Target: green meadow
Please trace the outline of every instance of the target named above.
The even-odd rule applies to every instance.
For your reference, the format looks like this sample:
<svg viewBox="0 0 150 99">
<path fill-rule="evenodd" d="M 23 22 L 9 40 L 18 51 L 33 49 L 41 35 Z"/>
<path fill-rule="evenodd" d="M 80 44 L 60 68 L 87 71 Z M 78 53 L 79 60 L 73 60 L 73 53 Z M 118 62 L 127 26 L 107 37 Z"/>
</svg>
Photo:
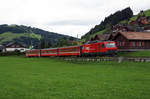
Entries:
<svg viewBox="0 0 150 99">
<path fill-rule="evenodd" d="M 111 62 L 69 62 L 57 59 L 45 58 L 28 58 L 16 56 L 12 57 L 0 57 L 0 99 L 150 99 L 150 63 L 139 63 L 125 62 L 121 63 Z"/>
</svg>

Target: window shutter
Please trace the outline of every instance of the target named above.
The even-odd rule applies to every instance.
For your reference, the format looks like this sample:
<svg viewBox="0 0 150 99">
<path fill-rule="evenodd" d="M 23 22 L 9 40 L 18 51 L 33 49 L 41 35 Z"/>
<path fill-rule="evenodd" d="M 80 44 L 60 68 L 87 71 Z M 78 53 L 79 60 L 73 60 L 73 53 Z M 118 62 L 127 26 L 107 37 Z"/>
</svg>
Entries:
<svg viewBox="0 0 150 99">
<path fill-rule="evenodd" d="M 123 42 L 123 46 L 125 46 L 125 42 Z"/>
<path fill-rule="evenodd" d="M 137 40 L 136 44 L 137 48 L 139 46 L 139 42 Z"/>
<path fill-rule="evenodd" d="M 133 42 L 130 42 L 130 46 L 133 46 Z"/>
<path fill-rule="evenodd" d="M 145 46 L 145 42 L 143 40 L 142 44 L 143 48 Z"/>
</svg>

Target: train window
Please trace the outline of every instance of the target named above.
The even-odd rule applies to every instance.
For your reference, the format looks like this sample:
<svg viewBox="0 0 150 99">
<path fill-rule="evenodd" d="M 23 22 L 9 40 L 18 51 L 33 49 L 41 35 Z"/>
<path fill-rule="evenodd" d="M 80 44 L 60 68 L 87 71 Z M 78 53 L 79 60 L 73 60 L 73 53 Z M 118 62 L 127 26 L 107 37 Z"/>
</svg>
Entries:
<svg viewBox="0 0 150 99">
<path fill-rule="evenodd" d="M 76 48 L 74 48 L 74 51 L 76 51 Z"/>
<path fill-rule="evenodd" d="M 65 49 L 65 52 L 68 52 L 69 49 Z"/>
<path fill-rule="evenodd" d="M 99 51 L 101 48 L 100 47 L 100 43 L 99 46 Z"/>
<path fill-rule="evenodd" d="M 78 48 L 76 48 L 76 51 L 78 51 Z"/>
<path fill-rule="evenodd" d="M 116 43 L 107 43 L 106 46 L 107 48 L 111 48 L 116 47 L 115 44 Z"/>
<path fill-rule="evenodd" d="M 104 48 L 105 47 L 103 43 L 101 46 L 101 48 Z"/>
</svg>

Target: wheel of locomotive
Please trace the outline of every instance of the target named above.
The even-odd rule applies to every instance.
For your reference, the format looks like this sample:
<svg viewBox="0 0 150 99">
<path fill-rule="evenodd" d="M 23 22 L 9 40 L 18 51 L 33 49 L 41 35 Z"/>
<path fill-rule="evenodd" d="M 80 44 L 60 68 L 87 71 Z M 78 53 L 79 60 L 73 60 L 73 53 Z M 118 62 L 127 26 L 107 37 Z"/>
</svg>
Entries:
<svg viewBox="0 0 150 99">
<path fill-rule="evenodd" d="M 89 57 L 92 57 L 94 55 L 91 53 L 89 53 Z"/>
</svg>

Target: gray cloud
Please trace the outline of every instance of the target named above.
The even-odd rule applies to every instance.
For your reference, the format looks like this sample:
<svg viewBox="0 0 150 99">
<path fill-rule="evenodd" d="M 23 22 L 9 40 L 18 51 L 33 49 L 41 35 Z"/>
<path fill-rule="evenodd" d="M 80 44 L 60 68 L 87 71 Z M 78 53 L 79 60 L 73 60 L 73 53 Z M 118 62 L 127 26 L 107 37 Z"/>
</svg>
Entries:
<svg viewBox="0 0 150 99">
<path fill-rule="evenodd" d="M 78 26 L 82 25 L 84 26 L 93 25 L 97 23 L 97 21 L 95 20 L 62 20 L 60 21 L 56 21 L 50 22 L 46 25 L 52 25 L 53 26 L 54 25 L 58 26 L 71 25 L 75 25 L 73 26 L 80 25 Z"/>
<path fill-rule="evenodd" d="M 136 15 L 140 10 L 143 10 L 150 9 L 150 0 L 1 0 L 0 7 L 0 13 L 1 11 L 0 20 L 0 24 L 22 24 L 26 25 L 40 28 L 51 31 L 58 32 L 66 34 L 73 36 L 75 36 L 78 34 L 84 34 L 97 24 L 99 24 L 103 19 L 111 14 L 116 12 L 117 10 L 121 10 L 125 8 L 130 6 L 133 10 Z"/>
</svg>

